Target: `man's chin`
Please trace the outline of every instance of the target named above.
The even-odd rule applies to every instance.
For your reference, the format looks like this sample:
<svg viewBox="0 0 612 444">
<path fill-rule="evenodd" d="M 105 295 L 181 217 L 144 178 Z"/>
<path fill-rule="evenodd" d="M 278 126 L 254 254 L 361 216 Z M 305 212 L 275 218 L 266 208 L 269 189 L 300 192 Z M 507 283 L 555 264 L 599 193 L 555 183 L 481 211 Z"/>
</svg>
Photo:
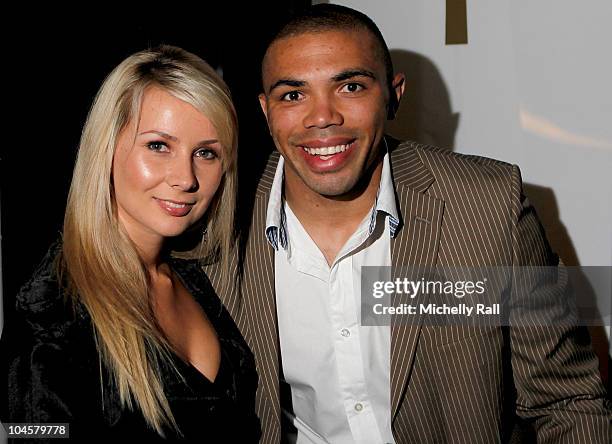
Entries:
<svg viewBox="0 0 612 444">
<path fill-rule="evenodd" d="M 341 199 L 350 196 L 353 192 L 355 188 L 356 180 L 351 180 L 343 177 L 341 180 L 335 180 L 331 177 L 327 177 L 321 181 L 311 180 L 305 181 L 306 186 L 312 191 L 322 196 L 333 199 Z"/>
</svg>

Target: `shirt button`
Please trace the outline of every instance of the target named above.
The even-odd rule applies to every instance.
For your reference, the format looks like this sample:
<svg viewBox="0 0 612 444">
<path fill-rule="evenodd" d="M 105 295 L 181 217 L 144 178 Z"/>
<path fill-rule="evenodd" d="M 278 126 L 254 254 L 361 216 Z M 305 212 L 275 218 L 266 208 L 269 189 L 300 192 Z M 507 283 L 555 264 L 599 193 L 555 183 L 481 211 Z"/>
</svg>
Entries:
<svg viewBox="0 0 612 444">
<path fill-rule="evenodd" d="M 363 405 L 360 403 L 356 403 L 354 407 L 354 409 L 358 412 L 362 411 L 363 409 Z"/>
<path fill-rule="evenodd" d="M 348 337 L 350 336 L 350 332 L 349 329 L 345 328 L 343 328 L 340 333 L 344 337 Z"/>
</svg>

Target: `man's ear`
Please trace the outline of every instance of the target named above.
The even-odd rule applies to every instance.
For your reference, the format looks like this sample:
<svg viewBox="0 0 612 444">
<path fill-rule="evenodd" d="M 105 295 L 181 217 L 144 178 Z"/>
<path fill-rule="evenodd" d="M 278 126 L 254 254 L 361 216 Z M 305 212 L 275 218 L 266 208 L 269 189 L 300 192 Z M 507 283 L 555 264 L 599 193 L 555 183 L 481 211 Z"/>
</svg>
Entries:
<svg viewBox="0 0 612 444">
<path fill-rule="evenodd" d="M 267 121 L 268 118 L 267 113 L 267 98 L 264 92 L 260 93 L 258 97 L 261 109 Z"/>
<path fill-rule="evenodd" d="M 389 120 L 393 120 L 398 109 L 401 98 L 404 92 L 405 86 L 405 75 L 402 73 L 396 73 L 391 83 L 390 88 L 390 95 L 388 109 L 388 115 L 387 117 Z"/>
</svg>

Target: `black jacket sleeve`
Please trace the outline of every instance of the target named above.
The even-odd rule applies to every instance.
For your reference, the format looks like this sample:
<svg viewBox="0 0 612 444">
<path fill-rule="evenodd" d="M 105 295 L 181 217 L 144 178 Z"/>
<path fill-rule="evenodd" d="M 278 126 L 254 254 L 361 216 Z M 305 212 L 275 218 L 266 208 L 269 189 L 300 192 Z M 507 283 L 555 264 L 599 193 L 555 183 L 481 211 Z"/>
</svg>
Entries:
<svg viewBox="0 0 612 444">
<path fill-rule="evenodd" d="M 58 283 L 55 267 L 55 260 L 59 247 L 55 244 L 49 251 L 30 280 L 20 290 L 16 298 L 15 314 L 7 319 L 0 340 L 0 374 L 7 391 L 0 402 L 0 420 L 4 423 L 70 423 L 70 436 L 80 432 L 77 427 L 95 423 L 100 417 L 101 403 L 98 361 L 90 323 L 75 310 Z M 31 442 L 45 442 L 40 439 L 35 439 Z M 20 438 L 19 443 L 28 442 Z"/>
</svg>

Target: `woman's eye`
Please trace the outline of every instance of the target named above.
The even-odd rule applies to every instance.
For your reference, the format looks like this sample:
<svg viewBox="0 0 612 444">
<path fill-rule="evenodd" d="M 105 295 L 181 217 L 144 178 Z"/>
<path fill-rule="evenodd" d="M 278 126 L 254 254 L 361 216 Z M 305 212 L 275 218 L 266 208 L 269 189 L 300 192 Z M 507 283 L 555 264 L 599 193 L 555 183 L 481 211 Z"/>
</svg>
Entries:
<svg viewBox="0 0 612 444">
<path fill-rule="evenodd" d="M 166 143 L 157 141 L 155 141 L 147 143 L 147 147 L 151 150 L 157 152 L 163 152 L 168 150 Z"/>
<path fill-rule="evenodd" d="M 209 149 L 203 149 L 196 151 L 195 156 L 198 157 L 209 160 L 214 159 L 218 157 L 216 153 L 213 150 Z"/>
<path fill-rule="evenodd" d="M 344 85 L 341 90 L 343 92 L 350 92 L 348 93 L 358 92 L 364 89 L 364 86 L 358 83 L 349 83 L 345 85 Z"/>
<path fill-rule="evenodd" d="M 286 101 L 297 101 L 301 99 L 302 95 L 300 92 L 296 91 L 291 91 L 286 93 L 281 96 L 281 100 Z"/>
</svg>

